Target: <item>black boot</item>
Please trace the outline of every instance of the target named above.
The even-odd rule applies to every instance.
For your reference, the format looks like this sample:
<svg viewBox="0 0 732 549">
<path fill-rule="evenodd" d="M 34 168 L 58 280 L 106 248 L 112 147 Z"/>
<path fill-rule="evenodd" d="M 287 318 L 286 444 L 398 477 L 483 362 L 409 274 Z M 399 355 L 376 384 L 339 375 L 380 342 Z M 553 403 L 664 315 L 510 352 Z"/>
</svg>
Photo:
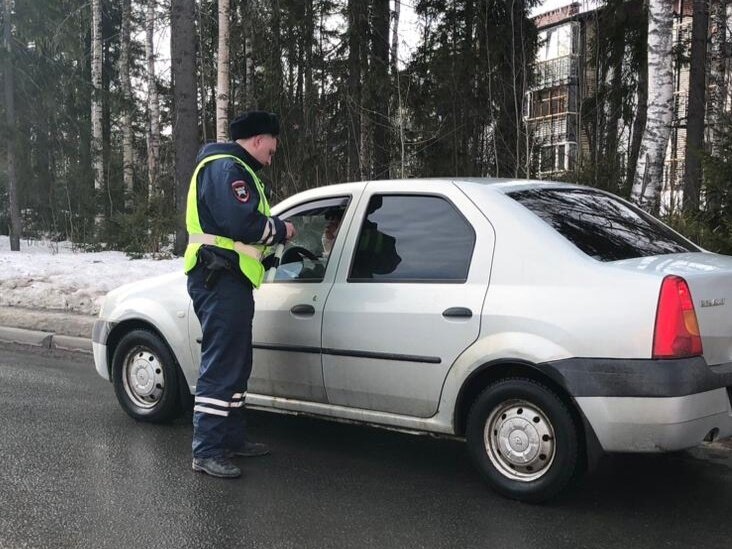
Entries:
<svg viewBox="0 0 732 549">
<path fill-rule="evenodd" d="M 193 460 L 192 467 L 193 471 L 202 472 L 215 477 L 226 478 L 236 478 L 241 476 L 241 470 L 236 466 L 226 457 L 213 457 L 211 458 L 194 458 Z"/>
</svg>

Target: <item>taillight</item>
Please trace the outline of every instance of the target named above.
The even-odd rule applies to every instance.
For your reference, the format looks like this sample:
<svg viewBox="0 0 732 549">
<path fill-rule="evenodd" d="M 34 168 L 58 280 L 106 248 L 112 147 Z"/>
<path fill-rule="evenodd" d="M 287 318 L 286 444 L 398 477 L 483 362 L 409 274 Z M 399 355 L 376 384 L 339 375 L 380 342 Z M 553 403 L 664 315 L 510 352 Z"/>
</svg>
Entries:
<svg viewBox="0 0 732 549">
<path fill-rule="evenodd" d="M 653 343 L 653 358 L 676 358 L 698 356 L 702 354 L 702 344 L 697 320 L 690 291 L 687 283 L 683 278 L 676 276 L 666 276 L 662 283 L 657 310 Z"/>
</svg>

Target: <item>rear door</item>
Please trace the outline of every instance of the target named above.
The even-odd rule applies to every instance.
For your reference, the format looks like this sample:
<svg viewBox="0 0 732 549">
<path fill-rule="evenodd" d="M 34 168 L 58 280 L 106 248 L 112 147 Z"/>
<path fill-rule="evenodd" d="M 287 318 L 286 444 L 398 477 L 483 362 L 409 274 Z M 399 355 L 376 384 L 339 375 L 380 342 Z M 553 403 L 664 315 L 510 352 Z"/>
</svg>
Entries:
<svg viewBox="0 0 732 549">
<path fill-rule="evenodd" d="M 448 370 L 459 354 L 475 341 L 479 333 L 481 309 L 489 278 L 494 239 L 492 227 L 469 199 L 452 184 L 443 182 L 392 182 L 370 182 L 356 209 L 354 222 L 346 240 L 336 279 L 327 301 L 323 321 L 323 372 L 328 401 L 332 404 L 424 417 L 432 416 L 437 410 L 441 388 Z"/>
</svg>

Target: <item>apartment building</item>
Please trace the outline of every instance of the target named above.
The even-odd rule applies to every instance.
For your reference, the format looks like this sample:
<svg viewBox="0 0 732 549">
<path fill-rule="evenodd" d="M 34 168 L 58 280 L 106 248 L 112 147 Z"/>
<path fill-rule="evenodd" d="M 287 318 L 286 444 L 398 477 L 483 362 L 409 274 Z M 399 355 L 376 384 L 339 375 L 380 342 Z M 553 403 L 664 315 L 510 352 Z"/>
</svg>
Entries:
<svg viewBox="0 0 732 549">
<path fill-rule="evenodd" d="M 583 100 L 594 95 L 597 88 L 596 71 L 587 52 L 594 42 L 597 22 L 596 8 L 588 8 L 586 3 L 577 2 L 537 16 L 535 20 L 540 36 L 540 47 L 536 59 L 534 84 L 527 94 L 524 109 L 525 121 L 534 138 L 534 151 L 538 176 L 548 178 L 575 170 L 579 162 L 590 157 L 589 145 L 592 141 L 583 129 L 581 107 Z M 686 142 L 686 123 L 689 83 L 689 65 L 674 58 L 674 110 L 671 135 L 669 140 L 663 186 L 664 202 L 671 201 L 671 206 L 683 183 Z M 691 33 L 693 0 L 672 0 L 674 4 L 674 18 L 673 37 L 675 49 L 682 53 L 689 50 Z M 629 127 L 620 133 L 621 164 L 624 160 L 631 138 Z M 732 67 L 729 48 L 721 52 L 712 51 L 711 56 L 724 56 L 728 76 Z M 732 19 L 732 13 L 728 13 L 727 38 L 728 43 Z M 719 31 L 710 19 L 709 36 Z"/>
</svg>

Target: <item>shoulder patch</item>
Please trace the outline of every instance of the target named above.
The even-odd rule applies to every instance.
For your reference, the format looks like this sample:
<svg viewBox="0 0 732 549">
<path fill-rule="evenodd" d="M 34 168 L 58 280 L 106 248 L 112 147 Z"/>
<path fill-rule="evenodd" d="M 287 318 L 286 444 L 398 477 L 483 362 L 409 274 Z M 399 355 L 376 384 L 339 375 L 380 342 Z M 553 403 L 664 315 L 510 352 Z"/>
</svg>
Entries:
<svg viewBox="0 0 732 549">
<path fill-rule="evenodd" d="M 231 187 L 236 200 L 242 203 L 246 203 L 249 201 L 251 194 L 247 184 L 244 180 L 239 180 L 232 182 Z"/>
</svg>

